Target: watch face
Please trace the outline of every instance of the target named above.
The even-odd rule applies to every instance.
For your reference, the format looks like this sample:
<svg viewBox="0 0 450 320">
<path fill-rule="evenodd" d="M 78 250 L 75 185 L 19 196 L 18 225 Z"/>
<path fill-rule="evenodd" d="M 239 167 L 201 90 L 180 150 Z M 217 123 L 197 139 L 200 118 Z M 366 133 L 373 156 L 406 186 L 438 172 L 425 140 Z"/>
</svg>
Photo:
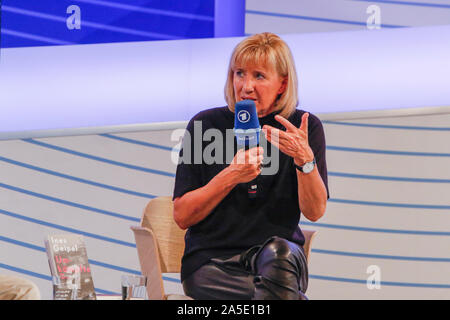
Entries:
<svg viewBox="0 0 450 320">
<path fill-rule="evenodd" d="M 310 162 L 306 163 L 303 167 L 303 172 L 306 173 L 311 173 L 309 172 L 313 171 L 314 167 L 314 162 Z"/>
</svg>

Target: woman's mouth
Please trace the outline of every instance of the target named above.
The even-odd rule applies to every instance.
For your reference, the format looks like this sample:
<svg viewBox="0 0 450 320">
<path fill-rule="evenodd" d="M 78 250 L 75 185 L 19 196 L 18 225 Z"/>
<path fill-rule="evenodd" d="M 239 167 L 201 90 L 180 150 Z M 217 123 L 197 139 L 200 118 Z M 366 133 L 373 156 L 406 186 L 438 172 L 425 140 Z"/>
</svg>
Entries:
<svg viewBox="0 0 450 320">
<path fill-rule="evenodd" d="M 257 99 L 256 98 L 246 97 L 241 97 L 241 100 L 251 100 L 256 101 Z"/>
</svg>

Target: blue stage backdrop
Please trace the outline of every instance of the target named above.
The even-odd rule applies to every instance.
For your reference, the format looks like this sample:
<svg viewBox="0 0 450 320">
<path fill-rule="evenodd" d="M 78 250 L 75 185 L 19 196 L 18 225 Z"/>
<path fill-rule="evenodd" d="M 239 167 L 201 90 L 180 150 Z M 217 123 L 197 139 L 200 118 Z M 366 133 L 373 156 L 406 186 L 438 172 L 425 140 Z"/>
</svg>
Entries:
<svg viewBox="0 0 450 320">
<path fill-rule="evenodd" d="M 233 36 L 244 36 L 245 0 L 191 0 L 187 1 L 171 0 L 77 0 L 42 0 L 38 1 L 22 0 L 4 0 L 2 4 L 2 31 L 1 48 L 40 46 L 142 41 L 168 40 Z"/>
</svg>

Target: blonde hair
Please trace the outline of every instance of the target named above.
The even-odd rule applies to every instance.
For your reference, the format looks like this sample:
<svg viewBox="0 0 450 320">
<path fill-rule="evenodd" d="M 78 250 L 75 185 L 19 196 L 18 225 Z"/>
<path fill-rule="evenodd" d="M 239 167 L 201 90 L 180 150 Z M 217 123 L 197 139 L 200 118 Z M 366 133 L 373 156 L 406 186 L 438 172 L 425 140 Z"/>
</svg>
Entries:
<svg viewBox="0 0 450 320">
<path fill-rule="evenodd" d="M 297 75 L 293 58 L 290 50 L 286 43 L 278 36 L 272 33 L 264 32 L 265 33 L 256 34 L 249 37 L 240 42 L 234 49 L 229 63 L 227 79 L 224 91 L 227 104 L 229 109 L 233 112 L 236 102 L 233 81 L 233 77 L 236 66 L 251 65 L 261 65 L 273 67 L 282 78 L 287 77 L 287 85 L 285 91 L 276 99 L 274 111 L 280 111 L 280 115 L 287 118 L 295 111 L 298 103 L 298 88 Z"/>
</svg>

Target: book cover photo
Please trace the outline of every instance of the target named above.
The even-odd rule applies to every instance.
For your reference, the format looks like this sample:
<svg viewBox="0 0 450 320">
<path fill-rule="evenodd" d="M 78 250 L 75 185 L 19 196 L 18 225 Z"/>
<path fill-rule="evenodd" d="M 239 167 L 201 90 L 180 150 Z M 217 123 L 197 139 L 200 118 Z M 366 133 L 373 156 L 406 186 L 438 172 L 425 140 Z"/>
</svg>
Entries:
<svg viewBox="0 0 450 320">
<path fill-rule="evenodd" d="M 88 260 L 86 247 L 82 236 L 74 234 L 58 234 L 56 235 L 48 235 L 45 240 L 46 250 L 53 282 L 53 294 L 54 300 L 96 300 L 94 285 Z"/>
</svg>

